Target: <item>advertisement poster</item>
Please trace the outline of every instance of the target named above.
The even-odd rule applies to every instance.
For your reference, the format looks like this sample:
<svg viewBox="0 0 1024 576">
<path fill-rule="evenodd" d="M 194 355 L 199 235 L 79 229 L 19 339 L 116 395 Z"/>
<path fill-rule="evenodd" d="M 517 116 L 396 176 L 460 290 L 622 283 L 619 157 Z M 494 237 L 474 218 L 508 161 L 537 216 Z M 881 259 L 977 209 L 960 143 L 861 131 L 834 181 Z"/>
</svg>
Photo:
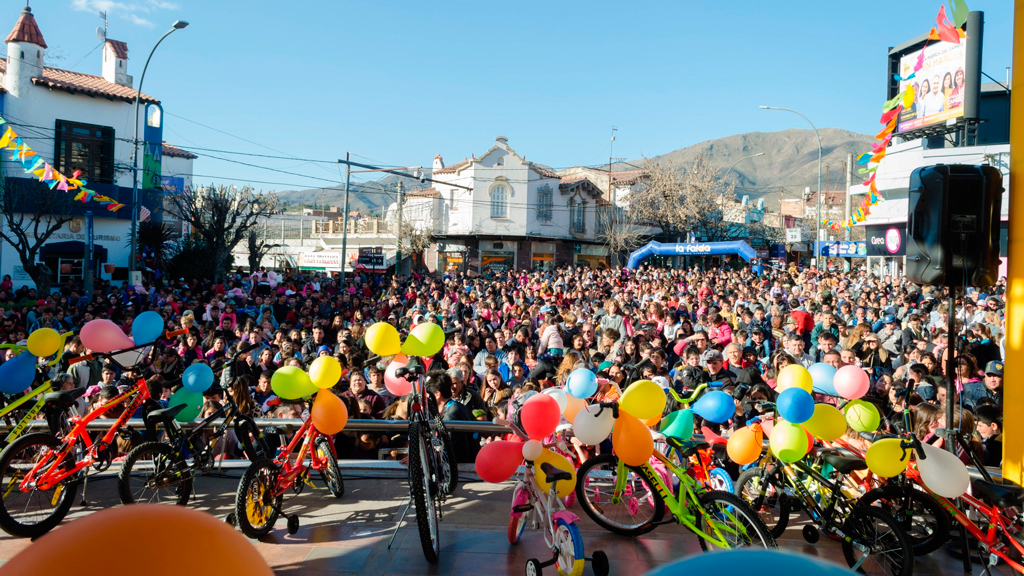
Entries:
<svg viewBox="0 0 1024 576">
<path fill-rule="evenodd" d="M 481 251 L 481 269 L 483 273 L 490 272 L 501 273 L 513 269 L 515 264 L 515 253 L 510 251 Z"/>
<path fill-rule="evenodd" d="M 906 78 L 913 74 L 913 78 L 899 83 L 901 92 L 909 86 L 914 87 L 915 99 L 912 105 L 901 112 L 897 127 L 899 132 L 911 131 L 963 116 L 964 112 L 966 45 L 969 39 L 964 39 L 958 44 L 943 42 L 930 43 L 924 49 L 923 67 L 914 74 L 914 69 L 919 57 L 921 50 L 910 53 L 900 59 L 900 76 Z"/>
<path fill-rule="evenodd" d="M 905 240 L 906 230 L 905 225 L 875 225 L 866 227 L 866 242 L 867 256 L 904 256 L 906 253 Z"/>
</svg>

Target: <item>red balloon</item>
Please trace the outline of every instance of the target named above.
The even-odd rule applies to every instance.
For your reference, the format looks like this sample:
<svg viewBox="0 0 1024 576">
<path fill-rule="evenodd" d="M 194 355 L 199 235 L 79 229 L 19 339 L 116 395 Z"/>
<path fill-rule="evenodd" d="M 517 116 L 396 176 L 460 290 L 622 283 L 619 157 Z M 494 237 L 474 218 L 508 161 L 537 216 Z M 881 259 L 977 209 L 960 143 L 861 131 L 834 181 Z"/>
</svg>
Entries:
<svg viewBox="0 0 1024 576">
<path fill-rule="evenodd" d="M 524 430 L 528 435 L 530 439 L 542 440 L 553 433 L 561 420 L 561 409 L 556 399 L 549 395 L 543 394 L 536 394 L 525 402 L 520 411 L 520 417 Z"/>
<path fill-rule="evenodd" d="M 492 483 L 500 483 L 510 478 L 517 471 L 518 467 L 523 460 L 522 450 L 523 444 L 517 441 L 494 441 L 483 446 L 476 457 L 475 465 L 477 473 L 484 481 Z"/>
</svg>

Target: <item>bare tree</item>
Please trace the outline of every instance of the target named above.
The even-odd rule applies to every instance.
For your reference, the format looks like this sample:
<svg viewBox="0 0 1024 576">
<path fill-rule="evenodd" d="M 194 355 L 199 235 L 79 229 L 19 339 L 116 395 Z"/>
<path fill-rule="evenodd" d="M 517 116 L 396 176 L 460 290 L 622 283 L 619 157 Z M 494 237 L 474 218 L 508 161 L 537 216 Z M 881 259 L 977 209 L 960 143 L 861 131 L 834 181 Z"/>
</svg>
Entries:
<svg viewBox="0 0 1024 576">
<path fill-rule="evenodd" d="M 226 261 L 232 250 L 247 234 L 253 228 L 269 217 L 280 213 L 282 209 L 280 200 L 275 194 L 258 192 L 249 187 L 210 186 L 187 189 L 181 193 L 170 196 L 170 210 L 175 216 L 191 225 L 192 233 L 205 244 L 215 262 L 215 280 L 223 279 L 226 272 Z"/>
<path fill-rule="evenodd" d="M 281 244 L 271 244 L 267 226 L 265 225 L 257 225 L 248 230 L 245 237 L 248 255 L 248 261 L 250 272 L 254 272 L 258 270 L 264 257 L 273 249 L 281 246 Z"/>
<path fill-rule="evenodd" d="M 597 232 L 597 238 L 602 241 L 608 246 L 613 266 L 620 266 L 620 257 L 625 253 L 629 253 L 643 245 L 650 236 L 650 228 L 649 223 L 641 220 L 637 211 L 610 204 L 598 206 L 597 215 L 598 219 Z"/>
<path fill-rule="evenodd" d="M 0 229 L 0 237 L 15 249 L 25 271 L 34 281 L 38 295 L 42 297 L 50 294 L 52 270 L 43 263 L 37 262 L 39 250 L 54 234 L 74 217 L 73 194 L 52 189 L 33 180 L 7 177 L 0 186 L 0 211 L 4 222 Z"/>
<path fill-rule="evenodd" d="M 433 244 L 434 236 L 430 227 L 419 224 L 414 221 L 403 221 L 401 227 L 401 231 L 398 248 L 402 254 L 407 254 L 422 267 L 423 264 L 422 253 Z"/>
<path fill-rule="evenodd" d="M 638 219 L 657 225 L 668 235 L 680 237 L 692 232 L 705 241 L 727 240 L 732 234 L 735 225 L 725 220 L 724 213 L 725 207 L 734 200 L 734 186 L 723 181 L 719 172 L 701 154 L 689 165 L 682 166 L 670 160 L 656 161 L 648 159 L 643 166 L 649 175 L 640 188 L 630 195 L 630 209 L 636 211 Z"/>
</svg>

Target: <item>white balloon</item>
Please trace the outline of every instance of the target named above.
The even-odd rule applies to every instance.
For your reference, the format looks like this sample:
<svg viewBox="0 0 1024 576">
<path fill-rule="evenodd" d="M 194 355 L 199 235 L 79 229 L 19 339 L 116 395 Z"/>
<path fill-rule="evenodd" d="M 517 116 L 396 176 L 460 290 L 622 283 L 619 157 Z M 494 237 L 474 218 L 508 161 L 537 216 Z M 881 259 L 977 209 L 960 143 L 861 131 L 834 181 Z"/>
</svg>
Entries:
<svg viewBox="0 0 1024 576">
<path fill-rule="evenodd" d="M 146 352 L 145 348 L 140 350 L 134 350 L 114 355 L 111 359 L 124 366 L 133 366 L 139 363 Z"/>
<path fill-rule="evenodd" d="M 932 491 L 946 498 L 956 498 L 962 496 L 967 490 L 970 484 L 970 477 L 967 468 L 959 458 L 949 452 L 926 443 L 921 443 L 926 459 L 917 459 L 917 464 L 923 483 Z"/>
<path fill-rule="evenodd" d="M 589 405 L 578 413 L 573 424 L 573 431 L 576 438 L 585 445 L 596 445 L 607 439 L 612 431 L 615 421 L 611 409 L 606 409 L 597 417 L 597 413 L 602 409 L 599 405 Z"/>
<path fill-rule="evenodd" d="M 522 452 L 524 459 L 532 461 L 540 457 L 543 452 L 543 445 L 539 440 L 527 440 L 523 445 Z"/>
<path fill-rule="evenodd" d="M 554 387 L 543 390 L 544 394 L 551 396 L 556 400 L 559 405 L 561 413 L 564 413 L 567 406 L 568 399 L 565 391 L 560 388 Z"/>
</svg>

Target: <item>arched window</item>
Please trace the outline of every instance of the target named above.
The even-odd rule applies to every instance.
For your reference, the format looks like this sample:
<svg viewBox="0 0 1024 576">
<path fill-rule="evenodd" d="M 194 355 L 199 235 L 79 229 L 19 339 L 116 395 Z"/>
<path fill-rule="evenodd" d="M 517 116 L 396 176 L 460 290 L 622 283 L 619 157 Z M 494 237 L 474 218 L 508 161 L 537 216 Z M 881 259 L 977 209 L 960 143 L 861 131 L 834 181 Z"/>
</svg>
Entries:
<svg viewBox="0 0 1024 576">
<path fill-rule="evenodd" d="M 508 188 L 502 183 L 491 188 L 491 209 L 490 218 L 508 218 Z"/>
</svg>

